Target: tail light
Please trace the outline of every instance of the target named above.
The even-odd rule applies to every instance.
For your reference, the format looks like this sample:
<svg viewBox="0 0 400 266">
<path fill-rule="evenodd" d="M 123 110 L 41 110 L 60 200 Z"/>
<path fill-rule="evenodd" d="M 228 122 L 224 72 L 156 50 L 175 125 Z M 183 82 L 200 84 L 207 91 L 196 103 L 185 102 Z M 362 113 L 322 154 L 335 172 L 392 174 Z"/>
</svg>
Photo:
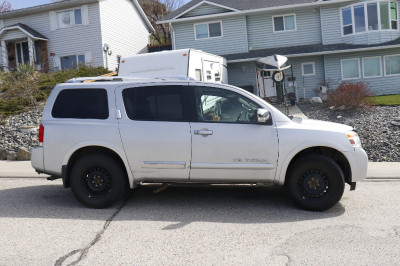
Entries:
<svg viewBox="0 0 400 266">
<path fill-rule="evenodd" d="M 39 134 L 38 139 L 40 144 L 44 143 L 43 142 L 44 136 L 44 127 L 41 123 L 39 129 Z"/>
</svg>

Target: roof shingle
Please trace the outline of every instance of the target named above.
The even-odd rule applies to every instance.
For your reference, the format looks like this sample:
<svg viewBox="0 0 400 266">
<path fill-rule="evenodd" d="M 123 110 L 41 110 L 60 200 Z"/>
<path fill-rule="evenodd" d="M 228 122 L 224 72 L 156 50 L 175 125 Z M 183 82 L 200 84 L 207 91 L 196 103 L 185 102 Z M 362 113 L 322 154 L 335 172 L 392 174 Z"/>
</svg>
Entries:
<svg viewBox="0 0 400 266">
<path fill-rule="evenodd" d="M 207 0 L 210 2 L 224 6 L 240 10 L 240 11 L 257 9 L 282 6 L 299 4 L 303 4 L 316 2 L 316 0 Z M 165 16 L 162 20 L 168 20 L 173 18 L 203 1 L 204 0 L 193 0 L 178 9 Z"/>
<path fill-rule="evenodd" d="M 304 55 L 316 53 L 320 53 L 322 54 L 332 52 L 350 52 L 354 50 L 368 48 L 374 48 L 378 49 L 380 48 L 384 48 L 388 46 L 400 46 L 400 38 L 387 42 L 378 44 L 370 45 L 361 45 L 341 43 L 327 45 L 319 44 L 296 46 L 287 47 L 271 48 L 265 49 L 255 50 L 245 53 L 241 53 L 222 55 L 224 57 L 229 61 L 240 60 L 252 59 L 266 57 L 275 54 L 284 55 L 286 56 L 303 54 Z"/>
</svg>

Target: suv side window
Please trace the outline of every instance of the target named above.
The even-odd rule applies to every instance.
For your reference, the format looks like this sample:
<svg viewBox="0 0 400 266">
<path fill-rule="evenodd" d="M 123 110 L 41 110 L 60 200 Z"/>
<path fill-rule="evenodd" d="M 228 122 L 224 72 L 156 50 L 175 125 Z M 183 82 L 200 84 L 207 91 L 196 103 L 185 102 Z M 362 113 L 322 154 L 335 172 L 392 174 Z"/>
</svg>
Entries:
<svg viewBox="0 0 400 266">
<path fill-rule="evenodd" d="M 246 97 L 232 91 L 218 88 L 206 87 L 196 87 L 195 89 L 197 113 L 198 122 L 234 123 L 241 123 L 250 124 L 257 123 L 256 110 L 262 107 L 257 104 Z"/>
<path fill-rule="evenodd" d="M 55 101 L 52 111 L 52 116 L 55 118 L 62 118 L 85 119 L 107 119 L 109 116 L 109 112 L 107 92 L 105 89 L 63 89 L 58 95 Z"/>
<path fill-rule="evenodd" d="M 184 100 L 185 96 L 185 89 L 188 90 L 188 88 L 184 86 L 174 86 L 153 86 L 132 88 L 124 89 L 122 93 L 124 103 L 127 115 L 131 120 L 158 121 L 173 121 L 178 122 L 183 121 L 187 121 L 187 104 Z"/>
</svg>

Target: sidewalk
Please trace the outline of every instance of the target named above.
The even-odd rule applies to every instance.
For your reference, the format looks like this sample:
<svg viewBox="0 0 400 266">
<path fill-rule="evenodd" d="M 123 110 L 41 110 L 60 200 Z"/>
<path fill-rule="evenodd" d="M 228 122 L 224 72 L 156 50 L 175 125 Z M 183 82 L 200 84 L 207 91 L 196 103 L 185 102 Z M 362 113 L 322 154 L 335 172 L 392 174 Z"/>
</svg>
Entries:
<svg viewBox="0 0 400 266">
<path fill-rule="evenodd" d="M 29 178 L 46 178 L 49 176 L 42 174 L 40 175 L 35 172 L 30 163 L 30 161 L 0 161 L 0 178 L 8 177 Z M 370 162 L 368 165 L 367 179 L 400 179 L 400 162 Z"/>
</svg>

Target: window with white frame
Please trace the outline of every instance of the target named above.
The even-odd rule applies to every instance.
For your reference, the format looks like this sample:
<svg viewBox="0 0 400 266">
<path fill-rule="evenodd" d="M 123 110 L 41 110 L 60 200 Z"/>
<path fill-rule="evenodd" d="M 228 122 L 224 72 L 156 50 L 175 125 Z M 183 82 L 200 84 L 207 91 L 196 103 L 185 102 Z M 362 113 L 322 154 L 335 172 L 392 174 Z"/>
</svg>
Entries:
<svg viewBox="0 0 400 266">
<path fill-rule="evenodd" d="M 208 38 L 221 37 L 222 35 L 222 23 L 220 22 L 209 22 L 211 23 L 195 24 L 195 33 L 196 39 L 204 39 Z"/>
<path fill-rule="evenodd" d="M 382 76 L 381 57 L 366 57 L 362 59 L 363 65 L 363 74 L 364 78 L 367 78 L 378 77 Z"/>
<path fill-rule="evenodd" d="M 302 63 L 302 75 L 305 76 L 310 76 L 315 75 L 315 63 L 313 62 L 309 62 L 305 63 Z"/>
<path fill-rule="evenodd" d="M 398 30 L 398 20 L 397 1 L 375 1 L 373 2 L 368 2 L 355 4 L 351 6 L 347 7 L 341 9 L 342 31 L 342 35 L 348 35 L 356 33 L 360 33 L 369 31 L 384 30 Z"/>
<path fill-rule="evenodd" d="M 60 57 L 61 70 L 71 69 L 75 69 L 76 68 L 80 65 L 85 65 L 85 55 L 70 55 L 72 56 L 68 56 Z"/>
<path fill-rule="evenodd" d="M 360 78 L 360 72 L 359 63 L 359 59 L 357 58 L 353 59 L 342 59 L 341 61 L 341 65 L 342 79 L 345 80 L 352 79 L 356 79 Z"/>
<path fill-rule="evenodd" d="M 384 59 L 385 74 L 386 76 L 395 75 L 399 75 L 400 73 L 400 55 L 391 55 L 389 56 L 385 56 Z"/>
<path fill-rule="evenodd" d="M 274 16 L 273 19 L 274 28 L 274 32 L 285 31 L 289 31 L 296 30 L 296 21 L 295 16 L 294 14 L 290 14 L 288 15 L 278 16 Z"/>
<path fill-rule="evenodd" d="M 81 25 L 82 23 L 82 11 L 79 7 L 78 9 L 66 10 L 59 12 L 56 13 L 57 16 L 58 28 L 66 28 L 71 27 L 75 25 Z"/>
</svg>

